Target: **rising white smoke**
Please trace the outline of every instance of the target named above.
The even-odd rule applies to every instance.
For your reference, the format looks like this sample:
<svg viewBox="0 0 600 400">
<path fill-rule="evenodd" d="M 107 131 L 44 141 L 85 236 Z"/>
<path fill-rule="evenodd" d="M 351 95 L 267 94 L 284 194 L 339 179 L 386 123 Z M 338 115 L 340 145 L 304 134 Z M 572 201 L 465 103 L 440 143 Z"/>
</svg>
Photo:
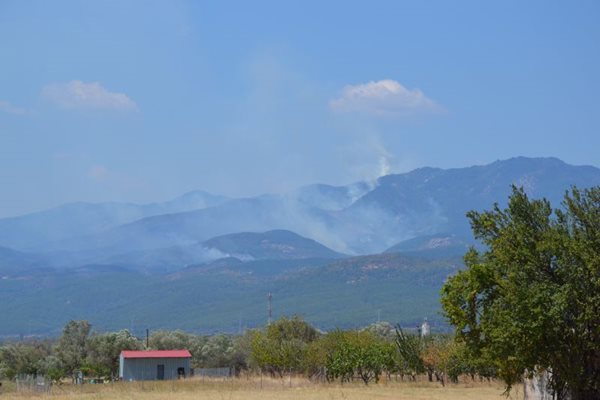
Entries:
<svg viewBox="0 0 600 400">
<path fill-rule="evenodd" d="M 390 174 L 391 168 L 389 160 L 387 156 L 382 154 L 379 158 L 379 172 L 377 178 L 388 175 Z"/>
</svg>

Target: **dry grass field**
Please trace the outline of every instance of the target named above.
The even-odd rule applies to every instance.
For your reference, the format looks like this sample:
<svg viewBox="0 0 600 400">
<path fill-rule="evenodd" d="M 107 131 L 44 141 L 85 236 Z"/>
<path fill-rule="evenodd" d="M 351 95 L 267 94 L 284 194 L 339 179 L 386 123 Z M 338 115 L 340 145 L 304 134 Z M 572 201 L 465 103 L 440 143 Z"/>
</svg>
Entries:
<svg viewBox="0 0 600 400">
<path fill-rule="evenodd" d="M 375 384 L 366 387 L 358 382 L 344 385 L 334 384 L 316 384 L 303 379 L 283 380 L 246 378 L 221 381 L 193 379 L 184 381 L 131 383 L 122 382 L 109 384 L 74 386 L 67 384 L 53 387 L 51 395 L 38 395 L 30 393 L 16 393 L 14 385 L 5 383 L 0 390 L 0 399 L 22 399 L 45 398 L 56 400 L 79 399 L 101 400 L 124 399 L 163 400 L 189 400 L 196 399 L 219 400 L 355 400 L 363 399 L 390 400 L 468 400 L 505 399 L 502 385 L 498 383 L 476 383 L 468 382 L 443 386 L 439 384 L 426 382 L 394 382 Z M 516 387 L 509 398 L 519 400 L 523 398 L 521 388 Z"/>
</svg>

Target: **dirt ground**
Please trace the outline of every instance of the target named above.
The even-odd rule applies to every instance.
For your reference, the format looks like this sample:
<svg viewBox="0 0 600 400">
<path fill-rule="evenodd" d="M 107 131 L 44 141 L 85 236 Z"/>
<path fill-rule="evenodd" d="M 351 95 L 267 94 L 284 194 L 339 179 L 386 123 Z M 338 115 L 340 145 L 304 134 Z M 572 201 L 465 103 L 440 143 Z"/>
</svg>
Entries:
<svg viewBox="0 0 600 400">
<path fill-rule="evenodd" d="M 14 384 L 5 381 L 0 389 L 0 399 L 49 398 L 53 400 L 80 399 L 108 400 L 114 399 L 175 400 L 207 399 L 212 400 L 356 400 L 362 399 L 393 400 L 482 400 L 490 399 L 499 400 L 505 399 L 503 385 L 497 382 L 466 382 L 442 386 L 438 383 L 420 382 L 387 382 L 365 386 L 359 382 L 348 384 L 318 384 L 302 379 L 270 379 L 264 378 L 217 380 L 204 380 L 197 378 L 184 381 L 142 382 L 123 382 L 92 385 L 74 386 L 67 384 L 53 386 L 50 394 L 17 393 Z M 523 399 L 521 387 L 515 387 L 508 399 L 519 400 Z"/>
</svg>

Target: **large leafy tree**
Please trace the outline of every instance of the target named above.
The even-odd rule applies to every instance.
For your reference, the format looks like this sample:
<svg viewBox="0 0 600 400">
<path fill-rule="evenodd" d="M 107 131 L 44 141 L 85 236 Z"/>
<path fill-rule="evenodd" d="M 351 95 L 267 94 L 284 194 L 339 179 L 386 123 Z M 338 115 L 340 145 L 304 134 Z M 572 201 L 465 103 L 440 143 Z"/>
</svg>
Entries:
<svg viewBox="0 0 600 400">
<path fill-rule="evenodd" d="M 524 375 L 545 371 L 549 372 L 550 384 L 557 398 L 588 399 L 600 399 L 600 187 L 586 190 L 572 189 L 566 196 L 561 209 L 553 210 L 548 200 L 530 200 L 524 190 L 514 187 L 506 209 L 495 205 L 491 211 L 468 213 L 474 235 L 486 246 L 484 251 L 470 250 L 465 257 L 466 268 L 448 280 L 442 290 L 442 305 L 447 316 L 475 356 L 495 361 L 499 376 L 504 379 L 509 388 Z"/>
<path fill-rule="evenodd" d="M 64 367 L 64 371 L 68 374 L 72 374 L 83 366 L 87 355 L 87 345 L 88 339 L 91 329 L 91 325 L 88 321 L 83 320 L 79 321 L 71 321 L 64 327 L 62 335 L 59 339 L 55 350 L 58 358 Z"/>
</svg>

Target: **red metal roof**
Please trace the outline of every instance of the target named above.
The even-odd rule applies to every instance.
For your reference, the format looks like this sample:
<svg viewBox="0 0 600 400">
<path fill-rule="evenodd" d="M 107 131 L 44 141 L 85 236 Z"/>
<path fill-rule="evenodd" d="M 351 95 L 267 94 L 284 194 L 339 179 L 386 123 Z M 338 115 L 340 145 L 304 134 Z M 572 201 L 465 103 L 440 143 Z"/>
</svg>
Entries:
<svg viewBox="0 0 600 400">
<path fill-rule="evenodd" d="M 125 358 L 191 358 L 191 353 L 187 350 L 157 350 L 139 351 L 125 350 L 120 353 Z"/>
</svg>

